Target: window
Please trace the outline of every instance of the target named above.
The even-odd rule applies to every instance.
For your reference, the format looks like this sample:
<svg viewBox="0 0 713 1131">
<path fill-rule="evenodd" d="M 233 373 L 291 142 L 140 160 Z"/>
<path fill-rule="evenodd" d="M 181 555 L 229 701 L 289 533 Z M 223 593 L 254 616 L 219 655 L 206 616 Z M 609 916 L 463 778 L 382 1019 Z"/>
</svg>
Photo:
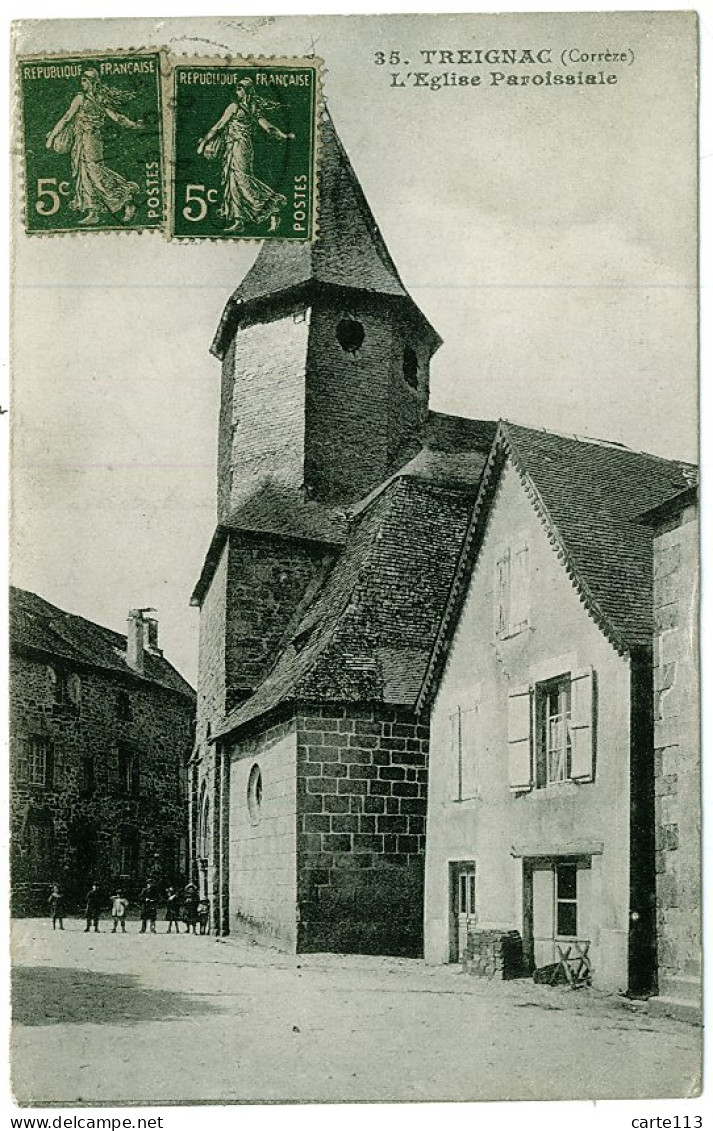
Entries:
<svg viewBox="0 0 713 1131">
<path fill-rule="evenodd" d="M 117 694 L 116 705 L 116 709 L 117 717 L 123 721 L 131 721 L 132 717 L 132 712 L 130 698 L 128 692 L 124 690 L 120 690 Z"/>
<path fill-rule="evenodd" d="M 528 545 L 520 539 L 517 544 L 499 552 L 496 562 L 495 591 L 495 631 L 497 636 L 504 637 L 514 635 L 522 631 L 528 626 L 530 617 L 530 566 Z"/>
<path fill-rule="evenodd" d="M 23 845 L 25 853 L 25 861 L 28 876 L 33 879 L 43 879 L 52 874 L 54 866 L 54 832 L 51 818 L 46 813 L 36 812 L 29 815 L 24 830 Z"/>
<path fill-rule="evenodd" d="M 121 837 L 119 849 L 119 874 L 124 879 L 132 878 L 136 876 L 138 869 L 138 836 L 134 829 L 128 828 L 124 828 L 121 832 Z"/>
<path fill-rule="evenodd" d="M 410 347 L 405 347 L 403 355 L 403 375 L 405 380 L 409 386 L 415 389 L 418 387 L 418 360 L 415 351 Z"/>
<path fill-rule="evenodd" d="M 567 675 L 549 682 L 536 685 L 537 750 L 536 786 L 541 789 L 551 784 L 571 780 L 572 745 L 571 730 L 571 678 Z"/>
<path fill-rule="evenodd" d="M 577 937 L 577 865 L 573 863 L 561 863 L 556 865 L 555 872 L 555 900 L 556 936 L 561 937 Z"/>
<path fill-rule="evenodd" d="M 50 739 L 46 736 L 23 736 L 19 739 L 18 746 L 17 773 L 18 782 L 32 786 L 50 788 L 53 784 L 53 749 Z"/>
<path fill-rule="evenodd" d="M 365 337 L 365 333 L 363 325 L 359 322 L 353 319 L 345 318 L 340 321 L 337 326 L 336 331 L 337 340 L 344 351 L 350 353 L 354 354 L 362 347 Z"/>
<path fill-rule="evenodd" d="M 259 766 L 254 764 L 250 772 L 248 781 L 247 798 L 248 810 L 252 824 L 258 824 L 261 816 L 262 799 L 263 795 L 262 774 Z"/>
<path fill-rule="evenodd" d="M 122 744 L 119 748 L 119 791 L 128 796 L 138 796 L 140 783 L 140 773 L 139 756 L 137 752 L 131 748 Z"/>
<path fill-rule="evenodd" d="M 510 789 L 519 792 L 545 788 L 567 782 L 590 782 L 594 779 L 597 711 L 595 672 L 590 668 L 560 675 L 533 685 L 513 688 L 508 695 L 507 727 L 508 747 L 508 776 Z"/>
<path fill-rule="evenodd" d="M 475 871 L 461 871 L 459 874 L 459 914 L 471 917 L 475 914 Z"/>
<path fill-rule="evenodd" d="M 54 704 L 58 707 L 69 708 L 78 711 L 81 703 L 81 681 L 78 674 L 48 665 L 47 670 L 47 676 Z"/>
<path fill-rule="evenodd" d="M 460 801 L 478 797 L 480 790 L 480 752 L 479 729 L 479 709 L 477 704 L 471 707 L 457 707 L 450 717 L 450 757 L 452 781 L 451 790 L 451 799 Z"/>
<path fill-rule="evenodd" d="M 531 957 L 534 967 L 542 967 L 562 960 L 563 954 L 568 955 L 573 964 L 573 973 L 581 973 L 583 967 L 579 959 L 586 958 L 592 935 L 592 922 L 596 912 L 592 898 L 592 879 L 591 856 L 563 857 L 548 860 L 532 859 L 524 861 L 523 881 L 525 896 L 525 946 L 531 949 Z"/>
</svg>

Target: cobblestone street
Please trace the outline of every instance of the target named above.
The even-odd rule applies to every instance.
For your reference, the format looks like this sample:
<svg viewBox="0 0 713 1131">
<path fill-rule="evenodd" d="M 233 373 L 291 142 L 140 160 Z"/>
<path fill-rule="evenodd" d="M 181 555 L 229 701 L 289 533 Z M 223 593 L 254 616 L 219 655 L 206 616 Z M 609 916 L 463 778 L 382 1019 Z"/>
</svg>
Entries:
<svg viewBox="0 0 713 1131">
<path fill-rule="evenodd" d="M 65 932 L 53 932 L 44 920 L 20 920 L 13 925 L 13 1082 L 19 1104 L 171 1104 L 181 1102 L 327 1102 L 660 1097 L 688 1096 L 698 1091 L 700 1030 L 681 1022 L 648 1015 L 644 1005 L 624 1003 L 589 992 L 537 986 L 528 981 L 485 983 L 461 973 L 458 967 L 429 967 L 417 960 L 325 955 L 292 957 L 227 940 L 169 935 L 161 922 L 156 936 L 140 936 L 136 922 L 129 922 L 126 935 L 114 935 L 105 921 L 99 934 L 84 935 L 81 921 L 67 920 Z"/>
</svg>

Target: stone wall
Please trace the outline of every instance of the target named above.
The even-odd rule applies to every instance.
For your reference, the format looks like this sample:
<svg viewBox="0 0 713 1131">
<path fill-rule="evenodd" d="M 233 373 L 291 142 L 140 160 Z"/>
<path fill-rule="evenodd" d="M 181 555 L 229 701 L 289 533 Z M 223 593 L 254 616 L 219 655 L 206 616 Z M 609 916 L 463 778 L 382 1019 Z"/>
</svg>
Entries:
<svg viewBox="0 0 713 1131">
<path fill-rule="evenodd" d="M 228 875 L 229 916 L 222 926 L 239 935 L 294 951 L 296 946 L 297 867 L 296 856 L 296 730 L 294 721 L 274 725 L 260 735 L 247 739 L 233 747 L 230 758 L 229 802 L 227 807 L 228 831 L 223 843 L 223 853 L 227 855 L 229 867 Z M 251 780 L 259 771 L 261 784 L 260 799 L 251 798 Z"/>
<path fill-rule="evenodd" d="M 701 962 L 701 783 L 698 654 L 698 526 L 696 509 L 691 506 L 659 528 L 654 543 L 654 614 L 655 620 L 654 657 L 657 916 L 659 979 L 661 993 L 669 992 L 671 978 L 700 978 Z"/>
<path fill-rule="evenodd" d="M 186 842 L 186 763 L 192 745 L 194 709 L 192 700 L 143 679 L 62 662 L 61 671 L 79 677 L 79 703 L 57 703 L 46 667 L 54 662 L 22 653 L 11 656 L 10 713 L 11 755 L 11 839 L 13 906 L 16 913 L 44 911 L 50 882 L 58 880 L 70 901 L 81 899 L 93 877 L 108 895 L 108 886 L 119 883 L 134 895 L 148 875 L 174 883 L 184 874 Z M 18 769 L 24 742 L 37 735 L 48 739 L 52 753 L 51 781 L 44 785 L 19 781 Z M 120 747 L 139 754 L 138 788 L 127 793 L 121 784 Z M 131 871 L 121 873 L 121 842 L 134 843 Z M 120 691 L 127 694 L 131 719 L 122 718 L 117 703 Z M 32 848 L 34 829 L 40 829 L 43 848 L 39 860 Z"/>
<path fill-rule="evenodd" d="M 422 953 L 423 878 L 429 739 L 428 726 L 419 725 L 406 711 L 379 707 L 329 707 L 297 717 L 298 891 L 300 914 L 298 942 L 299 950 L 418 955 Z"/>
<path fill-rule="evenodd" d="M 274 318 L 240 329 L 224 363 L 221 404 L 218 463 L 219 485 L 219 506 L 224 514 L 239 503 L 254 477 L 270 476 L 300 488 L 304 477 L 305 375 L 309 326 L 309 311 Z"/>
<path fill-rule="evenodd" d="M 425 343 L 385 303 L 378 314 L 363 300 L 350 295 L 349 306 L 323 305 L 313 310 L 309 347 L 305 447 L 305 481 L 313 496 L 328 500 L 353 501 L 363 496 L 419 449 L 421 424 L 427 411 L 429 350 Z M 358 321 L 365 335 L 361 347 L 354 351 L 342 349 L 336 331 L 342 320 Z M 418 357 L 419 389 L 412 388 L 403 377 L 404 347 L 411 347 Z"/>
<path fill-rule="evenodd" d="M 271 663 L 293 615 L 311 582 L 321 568 L 324 555 L 323 548 L 306 542 L 236 531 L 231 532 L 227 579 L 227 631 L 225 651 L 226 713 L 255 688 Z"/>
</svg>

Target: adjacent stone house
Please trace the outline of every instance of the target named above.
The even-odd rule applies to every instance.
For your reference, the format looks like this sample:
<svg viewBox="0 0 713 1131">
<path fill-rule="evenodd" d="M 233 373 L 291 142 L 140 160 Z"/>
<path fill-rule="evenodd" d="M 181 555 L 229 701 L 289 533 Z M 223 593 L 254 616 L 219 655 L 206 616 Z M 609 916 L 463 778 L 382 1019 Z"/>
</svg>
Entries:
<svg viewBox="0 0 713 1131">
<path fill-rule="evenodd" d="M 120 884 L 132 895 L 149 875 L 170 883 L 186 873 L 186 769 L 192 746 L 195 697 L 193 690 L 164 657 L 158 645 L 156 620 L 147 609 L 130 612 L 126 637 L 76 615 L 69 614 L 32 593 L 12 587 L 10 594 L 10 791 L 12 907 L 17 914 L 45 911 L 50 882 L 59 881 L 70 904 L 80 902 L 93 878 L 107 891 L 109 884 Z"/>
<path fill-rule="evenodd" d="M 698 489 L 693 485 L 645 515 L 653 531 L 654 693 L 654 721 L 655 827 L 658 979 L 662 1006 L 684 1015 L 700 1015 L 702 1007 L 701 967 L 702 919 L 700 680 L 698 613 L 700 595 Z"/>
<path fill-rule="evenodd" d="M 478 948 L 479 935 L 519 933 L 527 969 L 551 966 L 568 954 L 579 972 L 585 959 L 597 987 L 648 992 L 656 987 L 656 902 L 652 638 L 654 538 L 641 512 L 677 494 L 690 483 L 691 467 L 611 445 L 501 423 L 484 474 L 419 704 L 431 712 L 424 953 L 430 962 L 460 961 Z"/>
</svg>

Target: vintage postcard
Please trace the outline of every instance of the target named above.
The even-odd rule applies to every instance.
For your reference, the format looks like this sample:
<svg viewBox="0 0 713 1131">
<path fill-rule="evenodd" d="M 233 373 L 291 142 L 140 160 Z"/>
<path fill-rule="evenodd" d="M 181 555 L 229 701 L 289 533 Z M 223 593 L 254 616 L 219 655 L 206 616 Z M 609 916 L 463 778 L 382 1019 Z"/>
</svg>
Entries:
<svg viewBox="0 0 713 1131">
<path fill-rule="evenodd" d="M 681 1129 L 700 1126 L 702 1002 L 698 595 L 697 16 L 689 11 L 303 16 L 20 21 L 13 27 L 13 306 L 10 783 L 13 1097 L 19 1108 L 582 1100 L 680 1100 Z"/>
</svg>

